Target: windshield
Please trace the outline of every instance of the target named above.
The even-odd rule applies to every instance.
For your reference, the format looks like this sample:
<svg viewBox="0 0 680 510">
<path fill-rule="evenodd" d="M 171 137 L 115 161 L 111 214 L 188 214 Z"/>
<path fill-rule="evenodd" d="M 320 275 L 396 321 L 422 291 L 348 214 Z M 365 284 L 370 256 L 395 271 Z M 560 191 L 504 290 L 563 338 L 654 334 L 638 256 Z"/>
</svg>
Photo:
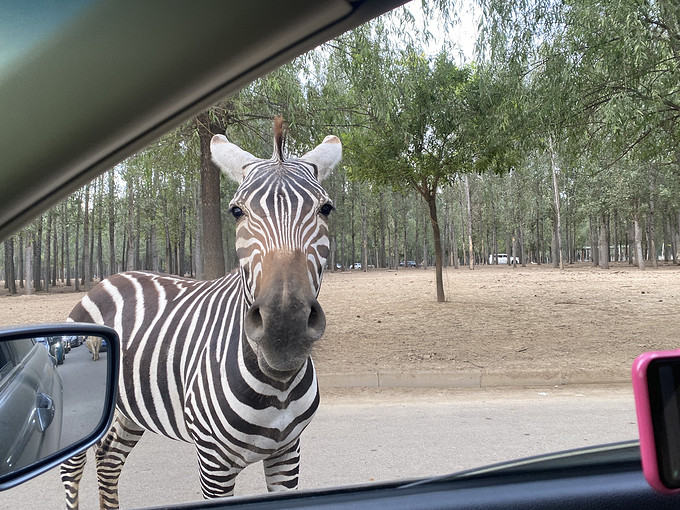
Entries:
<svg viewBox="0 0 680 510">
<path fill-rule="evenodd" d="M 668 2 L 625 2 L 614 10 L 608 2 L 513 3 L 487 0 L 454 8 L 408 6 L 377 19 L 307 53 L 220 102 L 106 172 L 5 241 L 0 261 L 5 270 L 0 298 L 0 326 L 71 320 L 106 323 L 120 331 L 123 347 L 122 429 L 134 448 L 119 482 L 121 507 L 139 507 L 195 501 L 233 491 L 237 496 L 296 486 L 299 435 L 299 489 L 309 489 L 431 477 L 541 454 L 638 439 L 630 372 L 633 359 L 643 351 L 677 348 L 680 335 L 680 181 L 677 7 Z M 38 497 L 46 506 L 63 505 L 64 488 L 56 469 L 0 496 L 0 509 L 27 505 Z M 92 453 L 79 491 L 82 507 L 96 507 L 98 497 Z M 63 342 L 58 371 L 69 366 L 70 350 L 90 347 Z M 293 331 L 282 326 L 294 323 L 301 308 L 305 323 Z"/>
</svg>

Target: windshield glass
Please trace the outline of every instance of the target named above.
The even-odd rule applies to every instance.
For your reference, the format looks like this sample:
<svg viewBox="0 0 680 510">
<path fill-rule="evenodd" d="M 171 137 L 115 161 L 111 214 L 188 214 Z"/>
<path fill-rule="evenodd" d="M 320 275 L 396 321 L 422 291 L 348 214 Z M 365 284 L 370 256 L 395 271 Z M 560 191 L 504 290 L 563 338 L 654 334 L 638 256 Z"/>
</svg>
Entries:
<svg viewBox="0 0 680 510">
<path fill-rule="evenodd" d="M 680 335 L 680 181 L 677 7 L 671 2 L 562 2 L 508 2 L 483 0 L 449 9 L 443 2 L 403 7 L 314 49 L 220 102 L 106 172 L 5 241 L 0 255 L 5 285 L 0 291 L 0 326 L 71 320 L 107 323 L 120 331 L 123 347 L 122 426 L 137 442 L 119 481 L 121 507 L 139 507 L 187 502 L 228 492 L 235 478 L 236 496 L 292 486 L 300 432 L 299 488 L 307 489 L 429 477 L 541 454 L 638 438 L 630 374 L 634 357 L 645 351 L 677 348 Z M 64 488 L 56 469 L 0 496 L 0 509 L 29 505 L 38 497 L 47 506 L 63 505 Z M 60 346 L 58 370 L 65 370 L 76 353 L 87 361 L 107 354 L 79 342 Z M 79 491 L 83 508 L 98 504 L 92 452 Z M 302 308 L 303 326 L 285 330 Z M 215 469 L 210 458 L 229 459 Z"/>
</svg>

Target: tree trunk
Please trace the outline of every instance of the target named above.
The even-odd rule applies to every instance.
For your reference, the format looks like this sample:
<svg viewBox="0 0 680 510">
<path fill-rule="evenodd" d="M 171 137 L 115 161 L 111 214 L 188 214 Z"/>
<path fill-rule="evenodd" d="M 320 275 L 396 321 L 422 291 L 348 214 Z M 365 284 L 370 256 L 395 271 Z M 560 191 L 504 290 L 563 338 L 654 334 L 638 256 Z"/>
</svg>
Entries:
<svg viewBox="0 0 680 510">
<path fill-rule="evenodd" d="M 433 191 L 426 197 L 433 233 L 435 256 L 436 282 L 437 302 L 445 302 L 445 296 L 443 286 L 443 258 L 441 246 L 441 234 L 437 216 L 436 201 L 436 186 L 434 191 Z"/>
<path fill-rule="evenodd" d="M 55 211 L 53 215 L 53 221 L 52 219 L 53 227 L 52 231 L 53 251 L 52 276 L 52 285 L 56 287 L 58 276 L 58 258 L 59 251 L 58 246 L 58 216 Z"/>
<path fill-rule="evenodd" d="M 141 269 L 141 255 L 140 244 L 142 235 L 141 220 L 141 207 L 135 207 L 135 226 L 134 231 L 136 234 L 134 241 L 134 269 Z"/>
<path fill-rule="evenodd" d="M 203 227 L 203 248 L 205 279 L 210 280 L 225 276 L 225 263 L 223 245 L 220 188 L 220 173 L 218 168 L 212 160 L 210 150 L 210 142 L 213 135 L 213 126 L 210 121 L 208 112 L 204 112 L 197 116 L 196 122 L 199 136 L 201 151 L 201 204 Z"/>
<path fill-rule="evenodd" d="M 200 182 L 197 186 L 194 194 L 195 198 L 195 203 L 194 205 L 196 226 L 195 241 L 193 248 L 194 276 L 196 279 L 203 280 L 205 279 L 205 274 L 203 254 L 203 231 L 202 210 L 200 206 Z"/>
<path fill-rule="evenodd" d="M 640 270 L 644 270 L 645 268 L 644 260 L 642 250 L 642 231 L 637 214 L 637 212 L 633 221 L 634 225 L 635 247 L 635 256 L 638 267 Z"/>
<path fill-rule="evenodd" d="M 90 224 L 89 254 L 89 267 L 87 272 L 89 276 L 89 280 L 87 288 L 91 288 L 94 277 L 95 253 L 95 217 L 94 200 L 94 196 L 92 196 L 92 205 L 93 207 Z"/>
<path fill-rule="evenodd" d="M 635 265 L 636 261 L 635 236 L 634 220 L 633 222 L 632 220 L 627 223 L 626 244 L 626 257 L 629 265 Z M 630 244 L 632 240 L 632 245 Z"/>
<path fill-rule="evenodd" d="M 451 230 L 451 248 L 454 268 L 457 269 L 459 268 L 459 262 L 457 242 L 455 231 L 454 218 L 452 218 L 450 226 Z"/>
<path fill-rule="evenodd" d="M 25 238 L 26 234 L 20 233 L 18 238 L 19 254 L 18 258 L 19 266 L 19 276 L 20 288 L 24 289 L 25 285 L 24 281 L 25 277 L 25 269 L 24 265 L 25 261 L 25 251 L 24 246 Z"/>
<path fill-rule="evenodd" d="M 74 273 L 73 275 L 75 284 L 73 289 L 77 292 L 80 291 L 80 277 L 81 273 L 80 266 L 80 236 L 81 210 L 81 206 L 80 195 L 76 202 L 76 221 L 74 255 Z"/>
<path fill-rule="evenodd" d="M 560 207 L 560 199 L 557 175 L 559 171 L 556 159 L 556 154 L 553 145 L 552 137 L 549 137 L 550 150 L 551 156 L 551 168 L 554 196 L 554 201 L 556 216 L 556 231 L 557 251 L 556 255 L 560 269 L 564 269 L 563 251 L 562 242 L 562 231 Z"/>
<path fill-rule="evenodd" d="M 380 249 L 378 263 L 378 267 L 385 268 L 386 266 L 386 256 L 385 233 L 386 228 L 385 224 L 384 211 L 382 206 L 379 209 L 380 241 Z M 381 190 L 379 197 L 380 204 L 383 204 L 383 193 Z"/>
<path fill-rule="evenodd" d="M 183 205 L 180 211 L 180 236 L 178 246 L 178 275 L 183 277 L 187 273 L 186 268 L 186 233 L 187 229 L 186 220 L 186 210 Z M 156 254 L 154 257 L 154 266 L 158 268 L 158 258 Z M 157 272 L 157 269 L 153 270 Z"/>
<path fill-rule="evenodd" d="M 557 223 L 556 218 L 553 222 L 552 237 L 551 244 L 552 266 L 555 268 L 559 268 L 559 266 L 558 239 Z"/>
<path fill-rule="evenodd" d="M 589 217 L 590 244 L 591 246 L 591 260 L 593 267 L 598 267 L 600 258 L 599 243 L 599 233 L 596 221 L 595 221 L 592 214 Z"/>
<path fill-rule="evenodd" d="M 600 216 L 599 239 L 598 245 L 599 249 L 599 266 L 604 269 L 609 269 L 609 245 L 607 233 L 607 227 L 606 214 L 601 212 Z"/>
<path fill-rule="evenodd" d="M 124 267 L 127 272 L 135 269 L 134 263 L 135 239 L 136 233 L 134 229 L 135 225 L 134 212 L 134 191 L 132 182 L 127 182 L 127 209 L 128 207 L 126 226 L 126 240 L 124 248 L 125 250 L 125 265 Z"/>
<path fill-rule="evenodd" d="M 667 216 L 664 214 L 662 217 L 663 232 L 662 245 L 661 247 L 663 260 L 667 264 L 669 261 L 669 250 L 667 249 L 670 244 L 669 240 L 670 222 Z"/>
<path fill-rule="evenodd" d="M 65 238 L 66 230 L 65 221 L 67 200 L 62 202 L 61 215 L 60 213 L 61 220 L 59 223 L 60 254 L 58 270 L 58 277 L 63 284 L 65 281 L 66 272 L 65 259 L 65 252 L 66 248 L 65 243 Z"/>
<path fill-rule="evenodd" d="M 407 199 L 406 194 L 402 195 L 403 207 L 402 227 L 403 229 L 403 248 L 402 259 L 403 267 L 407 267 L 408 234 L 407 230 L 408 224 L 408 210 Z"/>
<path fill-rule="evenodd" d="M 367 205 L 367 200 L 363 199 L 361 204 L 362 236 L 362 270 L 367 273 L 368 263 L 368 246 Z"/>
<path fill-rule="evenodd" d="M 89 290 L 91 278 L 90 267 L 90 234 L 89 230 L 90 226 L 89 221 L 89 205 L 90 187 L 88 184 L 85 188 L 85 195 L 83 223 L 83 235 L 82 270 L 81 274 L 82 274 L 81 284 L 85 290 Z"/>
<path fill-rule="evenodd" d="M 112 169 L 109 173 L 109 181 L 108 185 L 109 199 L 108 207 L 109 237 L 109 268 L 108 275 L 113 274 L 117 272 L 117 267 L 115 253 L 115 179 L 114 170 Z"/>
<path fill-rule="evenodd" d="M 394 240 L 393 245 L 393 265 L 395 270 L 398 270 L 399 266 L 399 249 L 398 234 L 399 230 L 398 221 L 398 215 L 396 211 L 393 217 L 394 225 L 394 237 L 393 235 Z"/>
<path fill-rule="evenodd" d="M 45 292 L 49 293 L 52 278 L 51 277 L 51 267 L 52 259 L 51 261 L 52 241 L 52 226 L 53 212 L 54 211 L 50 210 L 47 215 L 47 227 L 45 239 L 46 239 L 45 267 L 44 284 L 44 288 Z"/>
<path fill-rule="evenodd" d="M 489 193 L 491 197 L 491 201 L 490 206 L 491 206 L 492 228 L 491 245 L 490 249 L 491 253 L 488 260 L 485 256 L 485 263 L 497 265 L 498 261 L 497 259 L 498 251 L 498 223 L 496 211 L 496 201 L 493 192 L 493 175 L 488 179 L 489 187 Z"/>
<path fill-rule="evenodd" d="M 649 208 L 648 234 L 649 244 L 649 253 L 652 263 L 653 268 L 658 268 L 658 257 L 655 243 L 656 239 L 655 228 L 656 221 L 655 210 L 655 202 L 654 198 L 656 193 L 656 169 L 650 166 L 649 171 L 649 189 L 650 193 Z"/>
<path fill-rule="evenodd" d="M 336 236 L 331 237 L 330 246 L 330 252 L 331 258 L 330 263 L 330 267 L 333 272 L 335 272 L 337 268 L 336 256 L 337 254 L 337 245 Z"/>
<path fill-rule="evenodd" d="M 618 228 L 619 230 L 618 219 L 618 213 L 615 209 L 614 214 L 614 238 L 613 242 L 614 250 L 614 262 L 620 262 L 621 258 L 620 254 L 619 243 Z"/>
<path fill-rule="evenodd" d="M 99 180 L 97 199 L 97 245 L 96 249 L 97 259 L 97 265 L 96 272 L 100 282 L 103 278 L 105 273 L 103 258 L 103 240 L 102 236 L 103 224 L 103 198 L 104 190 L 103 188 L 104 180 L 102 175 Z"/>
<path fill-rule="evenodd" d="M 67 218 L 68 214 L 68 201 L 64 203 L 64 210 L 63 208 L 64 216 L 63 232 L 64 246 L 64 258 L 65 276 L 66 280 L 65 284 L 69 287 L 72 285 L 71 280 L 71 271 L 70 248 L 69 229 L 70 225 Z"/>
<path fill-rule="evenodd" d="M 340 257 L 340 263 L 343 268 L 347 267 L 347 263 L 346 250 L 345 246 L 346 244 L 345 227 L 345 223 L 343 220 L 342 224 L 340 236 L 340 245 L 339 249 Z"/>
<path fill-rule="evenodd" d="M 538 207 L 536 209 L 535 232 L 535 254 L 534 258 L 537 265 L 542 265 L 542 256 L 541 252 L 542 242 L 541 244 L 540 213 Z"/>
<path fill-rule="evenodd" d="M 673 260 L 676 265 L 680 263 L 680 210 L 677 214 L 676 228 L 675 230 L 674 237 Z"/>
<path fill-rule="evenodd" d="M 425 230 L 426 230 L 425 221 L 423 224 L 423 232 L 422 247 L 423 259 L 424 263 L 423 265 L 423 269 L 427 269 L 428 265 L 428 253 L 429 255 L 427 237 Z M 440 249 L 442 249 L 442 265 L 443 263 L 443 250 L 440 245 Z"/>
<path fill-rule="evenodd" d="M 463 178 L 466 201 L 467 219 L 468 249 L 469 257 L 469 267 L 472 271 L 474 268 L 474 252 L 472 234 L 472 222 L 471 205 L 469 183 L 468 175 L 464 173 Z"/>
<path fill-rule="evenodd" d="M 24 261 L 24 267 L 26 284 L 25 285 L 25 292 L 27 296 L 33 294 L 32 282 L 33 276 L 33 255 L 34 249 L 33 244 L 32 237 L 29 233 L 26 237 L 26 243 L 24 251 L 25 260 Z"/>
<path fill-rule="evenodd" d="M 10 237 L 4 242 L 5 252 L 5 272 L 6 286 L 10 294 L 17 294 L 16 281 L 16 277 L 14 259 L 14 237 Z"/>
<path fill-rule="evenodd" d="M 37 233 L 34 238 L 34 242 L 32 243 L 33 249 L 32 269 L 34 285 L 34 290 L 38 291 L 42 290 L 42 244 L 43 222 L 43 216 L 41 215 L 38 219 L 38 226 Z"/>
</svg>

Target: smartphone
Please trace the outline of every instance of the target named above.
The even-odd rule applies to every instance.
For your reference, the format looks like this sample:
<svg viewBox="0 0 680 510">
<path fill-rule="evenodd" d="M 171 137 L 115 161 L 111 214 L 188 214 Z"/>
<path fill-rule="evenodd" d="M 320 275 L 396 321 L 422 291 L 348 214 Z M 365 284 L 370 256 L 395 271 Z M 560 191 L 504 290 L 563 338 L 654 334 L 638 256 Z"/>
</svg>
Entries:
<svg viewBox="0 0 680 510">
<path fill-rule="evenodd" d="M 660 351 L 644 353 L 637 357 L 633 365 L 632 375 L 638 425 L 643 472 L 649 484 L 655 489 L 664 493 L 680 492 L 680 350 L 674 351 Z"/>
</svg>

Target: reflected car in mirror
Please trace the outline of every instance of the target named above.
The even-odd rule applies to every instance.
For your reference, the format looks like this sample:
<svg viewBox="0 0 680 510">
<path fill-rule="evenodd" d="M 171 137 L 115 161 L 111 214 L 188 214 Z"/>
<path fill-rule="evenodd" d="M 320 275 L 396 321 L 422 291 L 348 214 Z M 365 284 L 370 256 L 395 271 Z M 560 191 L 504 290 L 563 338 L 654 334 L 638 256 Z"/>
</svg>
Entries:
<svg viewBox="0 0 680 510">
<path fill-rule="evenodd" d="M 55 360 L 43 346 L 33 338 L 23 338 L 0 343 L 0 414 L 0 475 L 28 465 L 58 450 L 60 444 L 63 415 L 63 380 L 58 372 Z"/>
<path fill-rule="evenodd" d="M 106 327 L 90 324 L 65 323 L 59 324 L 8 329 L 0 329 L 0 490 L 4 490 L 39 474 L 92 445 L 109 428 L 115 408 L 119 365 L 119 340 L 115 330 Z M 52 352 L 63 355 L 64 347 L 68 340 L 75 337 L 97 338 L 111 347 L 99 363 L 93 363 L 89 350 L 81 349 L 71 351 L 68 364 L 59 364 Z"/>
</svg>

